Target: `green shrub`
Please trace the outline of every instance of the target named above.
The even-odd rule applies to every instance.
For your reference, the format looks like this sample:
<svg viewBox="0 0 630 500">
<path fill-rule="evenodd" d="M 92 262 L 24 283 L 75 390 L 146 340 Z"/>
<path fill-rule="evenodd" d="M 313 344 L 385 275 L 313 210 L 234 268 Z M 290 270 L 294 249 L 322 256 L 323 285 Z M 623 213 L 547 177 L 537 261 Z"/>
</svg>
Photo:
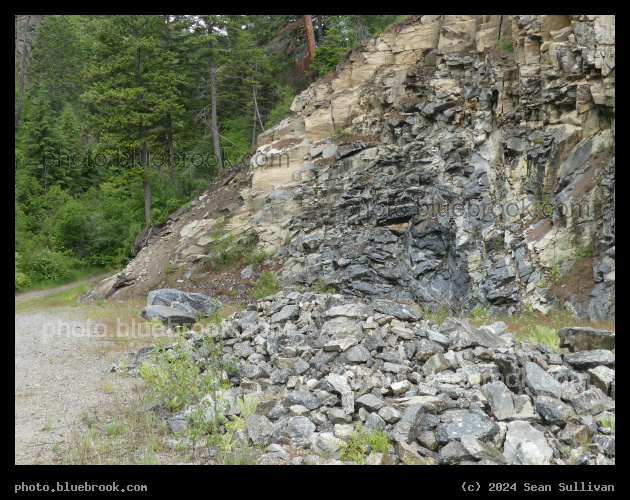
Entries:
<svg viewBox="0 0 630 500">
<path fill-rule="evenodd" d="M 315 284 L 313 291 L 318 294 L 334 294 L 336 293 L 336 289 L 334 287 L 330 286 L 331 287 L 326 287 L 325 281 L 323 277 L 321 277 L 319 281 Z"/>
<path fill-rule="evenodd" d="M 72 274 L 73 259 L 59 253 L 46 249 L 42 249 L 29 256 L 24 259 L 24 270 L 33 282 L 44 282 L 64 280 L 70 278 Z"/>
<path fill-rule="evenodd" d="M 346 135 L 350 134 L 350 129 L 337 126 L 334 130 L 334 131 L 329 137 L 332 141 L 337 140 Z"/>
<path fill-rule="evenodd" d="M 613 434 L 615 434 L 615 416 L 614 414 L 610 416 L 610 420 L 604 417 L 601 418 L 601 422 L 604 427 L 610 427 L 612 430 Z"/>
<path fill-rule="evenodd" d="M 504 237 L 501 235 L 493 239 L 493 246 L 496 251 L 498 251 L 504 248 Z"/>
<path fill-rule="evenodd" d="M 488 307 L 482 308 L 481 306 L 477 305 L 471 311 L 471 316 L 476 319 L 484 317 L 487 315 Z"/>
<path fill-rule="evenodd" d="M 278 95 L 278 99 L 274 108 L 270 111 L 269 116 L 264 128 L 268 129 L 280 121 L 291 113 L 290 108 L 295 96 L 295 92 L 291 86 L 286 83 L 275 90 L 274 93 Z"/>
<path fill-rule="evenodd" d="M 592 257 L 592 249 L 587 247 L 583 247 L 585 248 L 578 248 L 575 252 L 575 257 L 577 261 L 581 260 L 585 258 Z"/>
<path fill-rule="evenodd" d="M 511 29 L 508 29 L 507 32 L 497 39 L 497 45 L 501 50 L 502 54 L 506 54 L 514 52 L 514 48 L 512 38 L 512 33 Z"/>
<path fill-rule="evenodd" d="M 527 301 L 524 306 L 523 310 L 521 314 L 524 318 L 534 318 L 536 314 L 530 301 Z"/>
<path fill-rule="evenodd" d="M 231 262 L 242 253 L 242 248 L 239 246 L 234 244 L 234 235 L 230 234 L 210 244 L 212 250 L 218 257 L 218 264 L 227 264 Z"/>
<path fill-rule="evenodd" d="M 339 30 L 332 28 L 326 36 L 324 41 L 317 49 L 311 67 L 311 73 L 316 77 L 324 75 L 335 69 L 344 54 L 348 51 L 348 47 L 344 45 L 340 45 L 341 41 L 341 36 Z"/>
<path fill-rule="evenodd" d="M 21 255 L 17 252 L 15 252 L 15 290 L 16 292 L 28 287 L 31 286 L 31 280 L 24 272 L 20 270 L 21 260 L 22 260 Z"/>
<path fill-rule="evenodd" d="M 554 208 L 552 203 L 552 199 L 545 193 L 538 189 L 534 194 L 536 205 L 535 211 L 538 217 L 553 217 Z"/>
<path fill-rule="evenodd" d="M 424 309 L 424 317 L 430 319 L 430 321 L 437 325 L 441 325 L 450 314 L 450 312 L 446 304 L 442 304 L 440 309 L 435 308 L 433 309 L 427 305 Z"/>
<path fill-rule="evenodd" d="M 549 276 L 553 284 L 554 283 L 560 278 L 560 270 L 558 265 L 556 264 L 555 264 L 551 267 L 550 271 Z"/>
<path fill-rule="evenodd" d="M 342 452 L 341 459 L 353 461 L 357 465 L 363 465 L 365 462 L 366 454 L 371 452 L 388 454 L 388 441 L 387 434 L 380 429 L 370 431 L 362 429 L 358 423 L 355 431 L 346 438 L 342 444 Z"/>
<path fill-rule="evenodd" d="M 281 287 L 274 273 L 269 270 L 264 270 L 258 280 L 250 282 L 253 288 L 252 287 L 251 295 L 257 299 L 261 299 L 267 296 L 272 295 L 280 291 Z"/>
<path fill-rule="evenodd" d="M 268 256 L 264 249 L 258 249 L 260 250 L 250 252 L 246 258 L 247 262 L 252 263 L 252 269 L 255 271 L 262 263 Z"/>
<path fill-rule="evenodd" d="M 217 258 L 217 267 L 221 268 L 223 266 L 231 263 L 239 259 L 246 251 L 249 245 L 248 241 L 244 244 L 236 243 L 234 235 L 225 233 L 225 227 L 227 223 L 222 215 L 217 221 L 215 230 L 209 235 L 210 241 L 206 245 Z M 261 257 L 260 253 L 257 258 Z"/>
<path fill-rule="evenodd" d="M 203 345 L 196 351 L 203 356 L 201 361 L 194 360 L 190 355 L 183 341 L 184 337 L 180 334 L 179 340 L 174 344 L 171 350 L 159 344 L 156 349 L 156 363 L 153 365 L 145 361 L 139 368 L 139 375 L 148 383 L 149 393 L 170 411 L 177 411 L 187 404 L 194 403 L 207 394 L 215 394 L 220 388 L 221 371 L 233 372 L 233 360 L 223 357 L 221 337 L 206 334 L 203 338 Z"/>
</svg>

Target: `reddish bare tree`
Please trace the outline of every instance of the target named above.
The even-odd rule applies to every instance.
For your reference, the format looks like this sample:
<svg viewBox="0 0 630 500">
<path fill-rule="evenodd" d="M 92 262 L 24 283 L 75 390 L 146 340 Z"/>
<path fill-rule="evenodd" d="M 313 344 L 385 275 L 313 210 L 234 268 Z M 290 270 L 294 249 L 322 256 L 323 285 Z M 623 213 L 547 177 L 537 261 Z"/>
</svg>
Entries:
<svg viewBox="0 0 630 500">
<path fill-rule="evenodd" d="M 304 15 L 303 17 L 309 55 L 309 63 L 308 65 L 309 69 L 315 55 L 315 40 L 312 19 L 310 15 Z M 311 73 L 309 77 L 311 84 L 314 80 L 314 77 Z"/>
</svg>

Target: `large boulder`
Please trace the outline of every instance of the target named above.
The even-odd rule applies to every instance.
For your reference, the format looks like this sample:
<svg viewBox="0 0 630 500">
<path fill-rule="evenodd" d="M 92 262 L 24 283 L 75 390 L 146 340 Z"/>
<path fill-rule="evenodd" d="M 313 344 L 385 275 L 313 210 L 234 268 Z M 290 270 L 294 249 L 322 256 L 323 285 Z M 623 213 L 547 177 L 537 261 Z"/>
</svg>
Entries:
<svg viewBox="0 0 630 500">
<path fill-rule="evenodd" d="M 221 305 L 219 301 L 201 293 L 195 293 L 185 292 L 175 289 L 161 289 L 149 292 L 147 302 L 147 306 L 165 306 L 177 309 L 193 315 L 200 313 L 207 317 L 215 313 Z"/>
<path fill-rule="evenodd" d="M 192 326 L 196 321 L 195 315 L 175 308 L 159 305 L 151 305 L 144 308 L 141 313 L 142 317 L 150 321 L 154 318 L 161 319 L 162 323 L 168 326 L 184 326 L 182 325 Z"/>
<path fill-rule="evenodd" d="M 488 348 L 493 348 L 505 346 L 505 341 L 495 334 L 489 329 L 480 329 L 470 324 L 469 319 L 465 318 L 447 317 L 440 327 L 441 334 L 449 337 L 449 349 L 455 350 L 459 350 L 471 347 L 482 346 Z"/>
<path fill-rule="evenodd" d="M 400 320 L 409 321 L 416 321 L 421 319 L 421 315 L 413 308 L 406 304 L 402 304 L 384 299 L 377 299 L 372 302 L 372 306 L 375 311 L 393 316 Z"/>
<path fill-rule="evenodd" d="M 568 347 L 570 351 L 574 352 L 578 351 L 587 350 L 602 349 L 611 350 L 615 348 L 615 332 L 588 327 L 564 327 L 558 331 L 558 336 L 560 340 L 560 347 Z"/>
</svg>

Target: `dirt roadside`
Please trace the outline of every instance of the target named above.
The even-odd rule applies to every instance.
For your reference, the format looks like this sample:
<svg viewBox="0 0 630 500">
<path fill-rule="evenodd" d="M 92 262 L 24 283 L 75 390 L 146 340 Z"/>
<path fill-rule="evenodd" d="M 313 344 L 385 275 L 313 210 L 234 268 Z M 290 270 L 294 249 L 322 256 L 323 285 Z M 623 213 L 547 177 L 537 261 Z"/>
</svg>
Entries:
<svg viewBox="0 0 630 500">
<path fill-rule="evenodd" d="M 80 283 L 95 283 L 100 281 L 115 274 L 113 271 L 109 271 L 84 280 L 74 282 L 49 289 L 28 291 L 15 295 L 15 300 L 16 302 L 34 298 L 39 298 L 54 293 L 72 288 Z"/>
<path fill-rule="evenodd" d="M 124 404 L 131 397 L 133 389 L 139 382 L 137 378 L 121 376 L 117 373 L 108 373 L 112 361 L 105 355 L 95 354 L 90 348 L 94 342 L 84 320 L 78 320 L 76 312 L 69 308 L 59 308 L 54 310 L 15 314 L 15 464 L 53 464 L 59 450 L 66 449 L 73 444 L 75 436 L 72 431 L 87 411 L 93 413 L 114 403 L 117 399 Z"/>
<path fill-rule="evenodd" d="M 139 384 L 138 379 L 109 372 L 111 356 L 94 353 L 92 333 L 75 308 L 66 307 L 32 312 L 20 312 L 15 314 L 15 464 L 55 464 L 60 450 L 66 449 L 74 444 L 75 435 L 73 431 L 86 413 L 97 414 L 117 400 L 123 403 L 130 400 L 134 387 Z M 46 290 L 35 290 L 16 295 L 15 302 L 41 297 L 74 287 L 79 281 Z M 97 282 L 113 274 L 108 272 L 90 278 L 81 282 Z"/>
</svg>

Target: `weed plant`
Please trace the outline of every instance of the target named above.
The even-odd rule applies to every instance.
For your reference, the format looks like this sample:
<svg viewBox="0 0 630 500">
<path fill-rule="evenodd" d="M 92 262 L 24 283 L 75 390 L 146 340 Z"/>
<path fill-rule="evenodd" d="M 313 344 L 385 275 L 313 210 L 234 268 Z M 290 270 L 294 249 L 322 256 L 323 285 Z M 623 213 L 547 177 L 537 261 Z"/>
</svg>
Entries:
<svg viewBox="0 0 630 500">
<path fill-rule="evenodd" d="M 521 330 L 521 334 L 525 334 L 525 340 L 544 344 L 554 348 L 559 348 L 559 338 L 557 335 L 557 330 L 548 326 L 540 325 L 535 325 Z"/>
<path fill-rule="evenodd" d="M 319 294 L 334 294 L 336 293 L 336 289 L 334 287 L 330 286 L 331 287 L 326 287 L 325 279 L 322 276 L 319 281 L 314 285 L 313 292 Z"/>
<path fill-rule="evenodd" d="M 267 296 L 276 294 L 282 289 L 274 273 L 270 270 L 264 270 L 258 280 L 250 282 L 252 288 L 251 293 L 254 298 L 261 299 Z"/>
<path fill-rule="evenodd" d="M 370 431 L 361 428 L 358 423 L 353 433 L 346 437 L 342 445 L 342 451 L 341 460 L 347 460 L 351 461 L 356 465 L 364 465 L 369 452 L 382 453 L 387 457 L 388 451 L 388 441 L 387 434 L 380 429 Z"/>
<path fill-rule="evenodd" d="M 429 319 L 435 324 L 439 326 L 444 322 L 446 318 L 450 316 L 451 314 L 448 308 L 445 304 L 442 304 L 440 309 L 432 309 L 427 306 L 424 309 L 424 317 Z"/>
<path fill-rule="evenodd" d="M 601 422 L 604 427 L 608 427 L 612 429 L 613 434 L 615 434 L 615 416 L 616 415 L 612 414 L 609 419 L 608 419 L 604 417 L 601 418 Z"/>
</svg>

